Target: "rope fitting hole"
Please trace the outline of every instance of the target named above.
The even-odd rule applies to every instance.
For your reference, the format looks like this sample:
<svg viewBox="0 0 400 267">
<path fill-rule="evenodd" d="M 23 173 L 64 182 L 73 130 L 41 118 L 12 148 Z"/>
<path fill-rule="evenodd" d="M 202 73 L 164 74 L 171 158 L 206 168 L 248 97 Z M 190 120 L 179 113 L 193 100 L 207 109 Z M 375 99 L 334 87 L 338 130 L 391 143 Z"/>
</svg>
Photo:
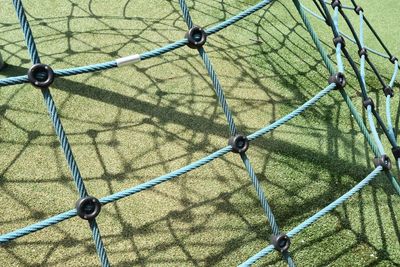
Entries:
<svg viewBox="0 0 400 267">
<path fill-rule="evenodd" d="M 239 134 L 230 137 L 228 143 L 232 148 L 232 151 L 235 153 L 243 153 L 247 151 L 249 147 L 249 141 L 246 136 Z"/>
<path fill-rule="evenodd" d="M 188 44 L 187 44 L 190 48 L 195 49 L 201 48 L 205 43 L 207 39 L 207 35 L 206 33 L 201 27 L 197 26 L 194 26 L 186 33 L 185 38 L 189 39 L 188 40 Z"/>
<path fill-rule="evenodd" d="M 394 56 L 393 56 L 389 59 L 392 64 L 393 64 L 397 63 L 395 62 L 399 60 Z"/>
<path fill-rule="evenodd" d="M 334 38 L 333 37 L 333 42 L 335 46 L 336 47 L 340 42 L 341 46 L 342 49 L 346 47 L 345 38 L 344 40 L 343 36 L 340 35 L 338 36 Z"/>
<path fill-rule="evenodd" d="M 41 64 L 33 64 L 28 71 L 28 79 L 33 86 L 41 88 L 46 88 L 50 86 L 53 83 L 54 79 L 54 73 L 52 69 L 49 65 Z"/>
<path fill-rule="evenodd" d="M 383 89 L 385 96 L 388 96 L 393 97 L 394 95 L 394 91 L 392 87 L 388 86 Z"/>
<path fill-rule="evenodd" d="M 93 219 L 97 217 L 101 210 L 101 204 L 97 198 L 91 196 L 87 196 L 87 197 L 80 198 L 76 203 L 76 205 L 77 215 L 81 218 L 85 220 L 89 220 Z"/>
<path fill-rule="evenodd" d="M 334 83 L 336 85 L 336 89 L 343 89 L 346 85 L 346 79 L 344 74 L 340 72 L 337 73 L 329 77 L 328 82 L 330 84 Z"/>
<path fill-rule="evenodd" d="M 392 166 L 390 158 L 386 155 L 385 154 L 379 157 L 374 158 L 374 163 L 375 167 L 381 166 L 383 169 L 383 170 L 387 171 L 391 170 Z"/>
<path fill-rule="evenodd" d="M 374 103 L 372 99 L 370 98 L 365 98 L 367 99 L 363 100 L 363 105 L 366 110 L 368 107 L 369 106 L 371 106 L 372 111 L 374 108 Z"/>
<path fill-rule="evenodd" d="M 366 59 L 368 57 L 368 53 L 367 49 L 363 47 L 364 48 L 361 48 L 358 52 L 360 59 L 363 55 Z"/>
<path fill-rule="evenodd" d="M 340 9 L 342 6 L 340 0 L 332 0 L 331 4 L 332 8 L 336 9 L 334 8 L 338 7 Z"/>
<path fill-rule="evenodd" d="M 364 12 L 363 8 L 360 6 L 356 6 L 354 9 L 355 12 L 359 15 L 360 15 L 360 12 Z"/>
<path fill-rule="evenodd" d="M 289 237 L 285 234 L 280 234 L 271 237 L 271 242 L 275 249 L 276 250 L 282 253 L 288 251 L 289 247 L 290 247 L 291 241 Z"/>
</svg>

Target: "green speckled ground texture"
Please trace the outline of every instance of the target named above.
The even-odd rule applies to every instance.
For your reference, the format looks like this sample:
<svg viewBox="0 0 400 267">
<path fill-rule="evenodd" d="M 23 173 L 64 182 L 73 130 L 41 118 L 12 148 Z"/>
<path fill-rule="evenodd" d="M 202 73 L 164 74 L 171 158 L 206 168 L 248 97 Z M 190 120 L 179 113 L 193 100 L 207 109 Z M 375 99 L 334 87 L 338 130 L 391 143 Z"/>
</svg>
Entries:
<svg viewBox="0 0 400 267">
<path fill-rule="evenodd" d="M 206 71 L 196 51 L 185 47 L 163 56 L 125 67 L 102 72 L 56 79 L 51 91 L 89 192 L 99 198 L 133 186 L 188 164 L 226 145 L 229 133 L 222 110 L 219 106 Z M 104 207 L 98 221 L 112 266 L 236 266 L 266 246 L 271 232 L 244 166 L 237 155 L 230 154 L 172 181 Z M 291 1 L 281 0 L 209 38 L 206 49 L 219 77 L 240 132 L 249 134 L 293 110 L 326 86 L 328 74 Z M 372 154 L 338 92 L 333 91 L 305 113 L 284 126 L 252 143 L 248 154 L 282 229 L 288 231 L 347 191 L 372 170 Z M 177 1 L 44 0 L 24 2 L 42 60 L 56 69 L 87 65 L 153 49 L 182 38 L 186 30 Z M 28 84 L 0 88 L 0 234 L 5 233 L 73 208 L 77 193 L 39 91 Z M 382 174 L 360 193 L 293 239 L 291 250 L 298 266 L 400 266 L 400 199 Z M 100 266 L 87 223 L 77 217 L 0 247 L 0 266 Z M 25 74 L 30 65 L 27 49 L 11 1 L 0 0 L 0 50 L 8 66 L 0 72 L 0 78 Z M 361 3 L 368 17 L 394 54 L 400 55 L 399 1 L 394 0 L 376 1 L 368 0 Z M 228 18 L 258 1 L 218 0 L 189 0 L 188 4 L 195 23 L 206 28 Z M 369 91 L 384 119 L 384 95 L 372 72 L 368 69 L 367 76 Z M 346 90 L 362 114 L 360 90 L 347 62 L 348 85 Z M 332 32 L 322 22 L 312 19 L 312 23 L 331 54 Z M 392 76 L 393 66 L 386 60 L 370 55 L 386 82 Z M 286 266 L 275 252 L 259 262 L 257 266 Z M 399 83 L 395 83 L 396 95 L 392 103 L 394 126 L 398 127 Z M 382 50 L 368 31 L 365 35 L 366 44 L 375 49 Z M 353 11 L 347 11 L 358 30 L 358 19 Z M 347 43 L 352 55 L 357 56 L 357 46 Z M 349 33 L 342 19 L 339 25 L 344 32 Z M 312 1 L 305 0 L 304 5 L 313 6 Z M 385 139 L 386 150 L 391 149 Z"/>
</svg>

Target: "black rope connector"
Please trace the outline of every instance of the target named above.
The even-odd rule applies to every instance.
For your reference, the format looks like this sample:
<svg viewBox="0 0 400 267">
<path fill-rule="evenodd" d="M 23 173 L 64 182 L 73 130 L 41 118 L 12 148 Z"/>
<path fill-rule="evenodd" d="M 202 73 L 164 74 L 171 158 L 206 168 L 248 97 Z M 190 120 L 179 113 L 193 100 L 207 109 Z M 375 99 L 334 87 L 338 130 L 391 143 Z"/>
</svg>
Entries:
<svg viewBox="0 0 400 267">
<path fill-rule="evenodd" d="M 83 219 L 88 220 L 96 218 L 99 213 L 100 213 L 101 209 L 101 204 L 97 198 L 91 196 L 87 196 L 87 197 L 80 198 L 76 203 L 76 205 L 77 215 Z"/>
<path fill-rule="evenodd" d="M 276 250 L 282 253 L 288 251 L 289 247 L 290 247 L 291 241 L 289 237 L 285 234 L 278 234 L 280 235 L 275 235 L 271 237 L 271 242 L 275 249 Z"/>
<path fill-rule="evenodd" d="M 396 60 L 397 61 L 399 60 L 394 56 L 393 56 L 389 59 L 391 63 L 395 64 Z"/>
<path fill-rule="evenodd" d="M 340 0 L 332 0 L 331 4 L 332 8 L 336 8 L 337 7 L 341 8 L 342 6 Z"/>
<path fill-rule="evenodd" d="M 333 37 L 333 42 L 335 46 L 336 47 L 339 42 L 341 45 L 342 50 L 346 46 L 345 39 L 344 40 L 343 36 L 340 35 L 338 36 L 334 38 Z"/>
<path fill-rule="evenodd" d="M 28 79 L 32 85 L 33 85 L 40 88 L 44 88 L 48 87 L 53 83 L 54 79 L 54 73 L 51 67 L 47 65 L 43 64 L 33 64 L 28 71 Z"/>
<path fill-rule="evenodd" d="M 228 143 L 232 148 L 232 151 L 235 153 L 243 153 L 247 151 L 249 147 L 249 141 L 246 136 L 238 134 L 234 136 L 232 136 L 230 137 Z"/>
<path fill-rule="evenodd" d="M 358 52 L 360 58 L 364 55 L 366 59 L 368 56 L 368 50 L 365 48 L 361 48 Z"/>
<path fill-rule="evenodd" d="M 343 73 L 339 72 L 329 77 L 328 82 L 330 84 L 334 83 L 335 85 L 336 83 L 336 89 L 343 89 L 346 85 L 346 79 Z"/>
<path fill-rule="evenodd" d="M 392 150 L 393 155 L 396 160 L 400 158 L 400 148 L 398 145 L 397 147 L 393 147 Z"/>
<path fill-rule="evenodd" d="M 366 98 L 368 99 L 363 100 L 363 105 L 366 110 L 368 106 L 371 106 L 371 110 L 375 109 L 374 108 L 374 103 L 372 99 L 370 98 Z"/>
<path fill-rule="evenodd" d="M 364 12 L 363 8 L 360 6 L 356 6 L 354 9 L 354 10 L 359 16 L 360 12 Z"/>
<path fill-rule="evenodd" d="M 379 157 L 375 158 L 374 159 L 374 163 L 375 167 L 381 166 L 383 169 L 384 170 L 388 171 L 389 170 L 393 167 L 392 166 L 390 158 L 386 155 L 385 154 Z"/>
<path fill-rule="evenodd" d="M 205 43 L 207 39 L 207 35 L 206 33 L 201 27 L 197 26 L 194 26 L 186 33 L 185 38 L 189 39 L 188 40 L 188 44 L 187 44 L 190 48 L 195 49 L 201 48 Z"/>
<path fill-rule="evenodd" d="M 385 96 L 388 96 L 393 97 L 394 95 L 394 91 L 392 87 L 388 86 L 383 89 Z"/>
</svg>

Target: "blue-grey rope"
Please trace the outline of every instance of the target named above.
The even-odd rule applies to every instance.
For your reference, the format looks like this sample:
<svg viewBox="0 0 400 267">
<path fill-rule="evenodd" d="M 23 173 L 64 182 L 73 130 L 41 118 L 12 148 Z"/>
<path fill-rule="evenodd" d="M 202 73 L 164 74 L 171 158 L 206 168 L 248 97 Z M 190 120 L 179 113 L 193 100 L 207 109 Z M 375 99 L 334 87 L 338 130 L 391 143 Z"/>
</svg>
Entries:
<svg viewBox="0 0 400 267">
<path fill-rule="evenodd" d="M 203 47 L 199 47 L 198 51 L 207 69 L 208 73 L 211 78 L 218 100 L 223 109 L 223 110 L 228 122 L 231 135 L 233 136 L 238 133 L 231 113 L 223 92 L 223 90 L 216 73 L 206 52 Z M 276 221 L 271 208 L 270 207 L 264 193 L 247 156 L 242 152 L 241 157 L 249 174 L 265 213 L 268 219 L 268 221 L 272 229 L 273 234 L 276 235 L 280 234 L 279 228 Z M 189 29 L 194 26 L 190 13 L 185 0 L 179 0 L 179 2 L 183 15 L 185 21 Z M 290 267 L 296 267 L 293 260 L 288 252 L 282 254 Z"/>
<path fill-rule="evenodd" d="M 389 134 L 391 135 L 394 140 L 397 140 L 396 136 L 394 132 L 392 123 L 391 114 L 391 98 L 390 94 L 386 96 L 386 116 Z M 395 62 L 394 71 L 393 75 L 389 84 L 389 86 L 393 88 L 396 78 L 398 71 L 398 61 L 396 60 Z M 399 169 L 400 167 L 400 160 L 399 162 Z"/>
<path fill-rule="evenodd" d="M 365 108 L 367 108 L 367 114 L 368 120 L 372 134 L 379 151 L 381 155 L 385 154 L 383 146 L 376 129 L 375 124 L 373 118 L 372 110 L 373 106 L 369 105 Z M 365 69 L 366 56 L 365 55 L 361 55 L 360 62 L 360 77 L 365 89 L 366 94 L 367 93 L 367 89 Z M 361 11 L 359 12 L 360 22 L 360 28 L 359 41 L 362 49 L 363 47 L 364 49 L 364 38 L 363 17 L 363 12 Z"/>
<path fill-rule="evenodd" d="M 40 60 L 33 37 L 30 26 L 25 14 L 23 6 L 21 0 L 13 0 L 13 2 L 21 27 L 23 31 L 24 35 L 27 45 L 28 50 L 32 63 L 35 64 L 40 63 Z"/>
<path fill-rule="evenodd" d="M 392 123 L 391 112 L 391 96 L 389 95 L 387 95 L 385 101 L 386 99 L 386 116 L 388 127 L 389 134 L 390 134 L 392 138 L 396 140 L 396 136 L 395 136 Z"/>
<path fill-rule="evenodd" d="M 280 231 L 274 215 L 263 190 L 258 179 L 255 174 L 254 170 L 250 163 L 249 159 L 245 153 L 241 153 L 240 155 L 243 162 L 254 186 L 256 188 L 256 192 L 259 199 L 270 224 L 272 231 L 273 235 L 279 235 Z"/>
<path fill-rule="evenodd" d="M 104 205 L 135 194 L 148 189 L 198 168 L 226 154 L 232 150 L 231 146 L 227 146 L 199 160 L 172 172 L 133 187 L 99 199 L 103 206 Z M 308 108 L 313 105 L 322 97 L 336 87 L 332 84 L 316 95 L 311 99 L 295 110 L 270 125 L 266 126 L 263 128 L 248 136 L 248 139 L 252 141 L 283 125 L 288 121 L 302 113 Z M 73 217 L 76 215 L 76 210 L 71 210 L 52 217 L 45 220 L 12 232 L 0 236 L 0 243 L 13 240 L 13 239 L 32 233 Z"/>
<path fill-rule="evenodd" d="M 336 46 L 336 57 L 337 61 L 338 69 L 339 72 L 344 73 L 344 67 L 341 53 L 342 49 L 342 45 L 339 41 Z M 339 10 L 337 6 L 334 11 L 333 20 L 334 29 L 335 29 L 338 35 L 339 35 Z"/>
<path fill-rule="evenodd" d="M 280 235 L 280 231 L 274 215 L 259 181 L 249 160 L 246 154 L 245 153 L 241 153 L 240 155 L 242 160 L 251 179 L 252 183 L 256 190 L 257 195 L 267 217 L 274 236 Z M 287 262 L 289 267 L 294 267 L 296 266 L 289 252 L 290 251 L 285 251 L 282 255 Z"/>
<path fill-rule="evenodd" d="M 41 221 L 19 229 L 2 235 L 0 235 L 0 244 L 3 244 L 18 238 L 38 231 L 48 227 L 54 225 L 71 218 L 77 215 L 76 209 L 74 209 L 59 214 L 57 215 Z"/>
<path fill-rule="evenodd" d="M 71 170 L 73 178 L 78 190 L 80 197 L 87 197 L 87 191 L 71 149 L 70 145 L 57 112 L 55 103 L 48 88 L 45 88 L 41 90 L 43 96 L 54 127 L 57 135 L 59 139 L 69 166 Z M 40 63 L 40 60 L 32 32 L 29 25 L 21 0 L 12 0 L 20 23 L 23 30 L 24 36 L 28 47 L 28 51 L 32 62 L 34 64 Z M 100 232 L 94 219 L 90 224 L 96 246 L 96 250 L 100 258 L 103 267 L 107 267 L 110 266 L 101 237 Z"/>
<path fill-rule="evenodd" d="M 150 181 L 134 187 L 100 199 L 103 205 L 152 187 L 190 171 L 228 153 L 232 148 L 228 146 L 200 160 L 171 173 L 159 177 Z M 87 195 L 79 170 L 73 157 L 69 143 L 56 110 L 55 104 L 48 89 L 43 89 L 43 95 L 57 133 L 79 192 L 82 197 Z M 7 234 L 0 235 L 0 244 L 39 230 L 70 218 L 76 216 L 76 210 L 70 210 L 40 222 Z M 334 88 L 333 83 L 294 111 L 283 118 L 249 136 L 249 140 L 253 140 L 278 127 L 303 112 Z M 20 0 L 13 0 L 25 37 L 32 62 L 40 63 L 33 36 Z M 231 134 L 237 132 L 233 120 L 231 125 L 229 117 L 232 118 L 221 87 L 205 51 L 201 47 L 199 51 L 211 77 L 219 100 L 230 125 Z M 252 180 L 270 223 L 276 224 L 272 228 L 274 234 L 279 233 L 279 229 L 257 178 L 247 156 L 243 153 L 241 157 Z M 108 69 L 118 66 L 115 60 L 108 62 L 75 68 L 54 71 L 57 76 L 65 76 Z M 217 25 L 205 31 L 209 34 L 212 34 L 234 23 L 267 5 L 270 1 L 261 1 L 260 3 Z M 104 267 L 109 265 L 108 260 L 97 224 L 95 220 L 89 221 L 97 251 Z M 145 59 L 157 56 L 183 46 L 187 44 L 187 40 L 183 39 L 172 44 L 141 54 L 140 59 Z M 326 214 L 326 209 L 332 206 L 335 202 L 339 202 L 333 209 L 351 196 L 354 192 L 342 201 L 338 199 L 309 219 L 313 221 L 308 224 L 307 220 L 287 234 L 292 238 L 296 233 L 296 229 L 300 231 Z M 20 76 L 0 79 L 0 86 L 27 82 L 27 76 Z M 333 70 L 328 57 L 324 59 L 323 50 L 318 44 L 319 40 L 309 25 L 305 22 L 330 72 Z M 341 45 L 337 44 L 336 51 L 339 71 L 344 69 L 340 58 Z M 399 193 L 400 188 L 396 180 L 390 173 L 386 173 Z M 187 8 L 187 12 L 184 16 L 189 27 L 194 26 Z M 288 254 L 284 253 L 284 257 L 288 260 L 289 266 L 294 266 L 294 263 Z M 399 67 L 396 60 L 392 86 Z M 374 126 L 370 106 L 367 109 L 369 118 Z M 306 15 L 299 10 L 303 20 Z M 346 101 L 345 91 L 340 90 Z M 351 192 L 354 188 L 341 197 L 342 198 Z M 339 31 L 336 19 L 335 28 Z M 350 109 L 354 116 L 353 109 L 350 104 Z M 377 133 L 374 127 L 373 134 Z M 337 7 L 335 13 L 337 19 Z M 381 171 L 381 167 L 375 169 Z M 272 245 L 266 248 L 272 249 Z M 184 0 L 179 1 L 185 4 Z M 323 214 L 318 217 L 318 213 Z"/>
<path fill-rule="evenodd" d="M 224 113 L 228 122 L 229 126 L 230 134 L 233 136 L 237 134 L 237 129 L 235 124 L 227 102 L 226 101 L 221 84 L 220 83 L 216 73 L 213 68 L 208 56 L 204 49 L 205 48 L 201 48 L 199 49 L 198 50 L 200 55 L 207 69 L 209 75 L 211 79 L 219 102 L 222 107 Z"/>
<path fill-rule="evenodd" d="M 223 89 L 220 83 L 217 75 L 207 54 L 203 47 L 197 49 L 201 58 L 202 58 L 203 62 L 212 81 L 213 86 L 219 102 L 222 108 L 226 118 L 228 122 L 230 133 L 233 136 L 237 134 L 237 129 L 235 124 L 230 110 L 224 94 Z M 182 11 L 184 19 L 189 29 L 193 27 L 193 21 L 190 15 L 189 10 L 186 4 L 185 0 L 179 0 L 180 7 Z"/>
<path fill-rule="evenodd" d="M 382 170 L 382 166 L 378 166 L 375 170 L 371 172 L 368 176 L 346 193 L 315 214 L 291 230 L 286 234 L 291 238 L 292 238 L 312 224 L 333 210 L 347 200 L 356 193 L 358 192 L 371 182 Z M 274 251 L 274 247 L 271 245 L 269 245 L 247 260 L 238 266 L 245 267 L 253 265 L 257 261 L 262 258 Z"/>
<path fill-rule="evenodd" d="M 186 173 L 196 169 L 226 154 L 232 150 L 232 146 L 227 146 L 199 160 L 179 169 L 149 181 L 133 187 L 113 194 L 99 199 L 100 202 L 104 205 L 121 199 L 151 188 L 162 183 L 182 175 Z"/>
<path fill-rule="evenodd" d="M 257 4 L 222 22 L 210 28 L 205 30 L 208 35 L 212 35 L 229 26 L 241 20 L 259 10 L 272 2 L 274 0 L 263 0 Z M 72 68 L 56 70 L 54 72 L 56 76 L 68 76 L 75 75 L 109 69 L 117 67 L 117 62 L 114 60 L 107 62 Z M 150 51 L 144 52 L 139 55 L 141 61 L 162 55 L 184 46 L 188 43 L 188 40 L 185 38 L 159 48 L 154 49 Z M 25 83 L 29 81 L 26 75 L 21 76 L 11 77 L 0 79 L 0 87 L 3 86 L 13 85 Z"/>
<path fill-rule="evenodd" d="M 376 129 L 375 124 L 373 120 L 372 109 L 371 105 L 368 105 L 367 108 L 367 115 L 369 123 L 373 138 L 374 138 L 376 144 L 381 155 L 385 154 L 385 152 L 383 146 Z"/>
<path fill-rule="evenodd" d="M 290 113 L 271 124 L 247 136 L 247 137 L 250 141 L 254 140 L 271 131 L 275 129 L 304 112 L 307 109 L 312 106 L 319 100 L 324 96 L 334 89 L 335 89 L 336 85 L 334 84 L 330 84 L 330 85 L 321 91 L 312 98 L 296 109 Z"/>
<path fill-rule="evenodd" d="M 326 22 L 326 19 L 323 17 L 317 14 L 311 10 L 307 7 L 302 4 L 301 3 L 302 8 L 311 15 L 321 21 Z M 366 46 L 365 48 L 372 53 L 377 55 L 381 57 L 389 59 L 389 57 L 388 55 L 378 51 Z M 338 33 L 348 40 L 353 43 L 356 44 L 356 41 L 352 37 L 341 31 Z"/>
<path fill-rule="evenodd" d="M 314 43 L 324 62 L 330 73 L 330 74 L 334 74 L 335 70 L 333 65 L 319 39 L 311 24 L 306 15 L 305 12 L 300 3 L 299 0 L 293 0 L 294 3 Z M 351 100 L 343 89 L 339 89 L 342 96 L 350 110 L 351 113 L 359 126 L 361 131 L 365 137 L 367 141 L 375 155 L 375 156 L 379 156 L 379 152 L 378 149 L 373 142 L 363 121 L 361 117 L 354 106 Z M 323 5 L 324 10 L 327 8 Z"/>
<path fill-rule="evenodd" d="M 317 34 L 313 29 L 310 22 L 307 17 L 304 10 L 301 5 L 299 1 L 300 0 L 293 0 L 293 4 L 294 3 L 299 14 L 311 37 L 327 68 L 330 74 L 332 75 L 336 72 L 332 62 L 329 57 L 327 53 L 323 47 L 321 42 Z"/>
</svg>

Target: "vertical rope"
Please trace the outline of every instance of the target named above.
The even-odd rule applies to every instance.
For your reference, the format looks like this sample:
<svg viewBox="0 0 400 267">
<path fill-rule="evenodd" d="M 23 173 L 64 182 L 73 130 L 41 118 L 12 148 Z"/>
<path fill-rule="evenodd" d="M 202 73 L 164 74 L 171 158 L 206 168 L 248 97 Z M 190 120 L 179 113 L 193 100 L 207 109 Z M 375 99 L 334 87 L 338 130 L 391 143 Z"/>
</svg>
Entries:
<svg viewBox="0 0 400 267">
<path fill-rule="evenodd" d="M 394 140 L 397 140 L 396 136 L 393 129 L 391 114 L 391 97 L 392 96 L 388 95 L 386 97 L 386 116 L 388 127 L 389 134 L 391 135 Z M 395 63 L 393 75 L 389 84 L 389 86 L 393 88 L 396 78 L 398 71 L 398 61 L 395 62 Z M 400 161 L 399 163 L 399 169 L 400 167 Z"/>
<path fill-rule="evenodd" d="M 230 110 L 225 98 L 222 87 L 220 83 L 216 73 L 206 52 L 203 47 L 199 47 L 198 51 L 207 69 L 208 73 L 211 78 L 218 100 L 223 109 L 223 110 L 228 122 L 231 135 L 235 135 L 238 133 Z M 241 157 L 252 180 L 253 184 L 256 189 L 259 199 L 266 214 L 274 235 L 279 235 L 280 231 L 272 211 L 257 178 L 253 169 L 245 153 L 241 153 Z M 185 0 L 179 0 L 179 2 L 183 15 L 185 21 L 189 29 L 194 25 L 187 6 Z M 295 267 L 294 262 L 289 253 L 290 252 L 284 252 L 283 256 L 287 262 L 290 267 Z"/>
<path fill-rule="evenodd" d="M 294 3 L 302 20 L 311 36 L 312 39 L 324 62 L 330 74 L 332 75 L 336 72 L 332 62 L 329 58 L 327 53 L 323 47 L 316 32 L 313 29 L 310 22 L 307 17 L 299 1 L 300 0 L 293 0 Z"/>
<path fill-rule="evenodd" d="M 372 134 L 379 151 L 381 155 L 385 154 L 385 152 L 383 146 L 376 129 L 375 124 L 373 120 L 372 112 L 371 109 L 372 109 L 371 105 L 368 105 L 367 108 L 367 113 L 368 119 Z"/>
<path fill-rule="evenodd" d="M 230 110 L 224 94 L 223 90 L 216 73 L 208 56 L 205 50 L 201 46 L 198 50 L 200 57 L 201 57 L 211 79 L 215 91 L 217 95 L 217 98 L 222 108 L 229 125 L 230 134 L 235 136 L 238 132 L 235 124 Z M 185 0 L 179 0 L 180 7 L 182 11 L 184 19 L 189 29 L 193 27 L 193 22 L 191 17 L 187 6 Z"/>
<path fill-rule="evenodd" d="M 96 250 L 100 259 L 102 266 L 103 267 L 109 267 L 110 265 L 106 252 L 97 223 L 95 219 L 91 220 L 89 220 L 89 224 L 92 231 L 92 236 L 95 243 Z"/>
<path fill-rule="evenodd" d="M 13 2 L 17 15 L 18 18 L 22 28 L 27 45 L 28 50 L 32 63 L 35 64 L 40 63 L 40 59 L 37 51 L 32 32 L 25 14 L 23 6 L 21 0 L 13 0 Z"/>
<path fill-rule="evenodd" d="M 342 44 L 340 43 L 339 42 L 336 46 L 336 56 L 338 68 L 338 71 L 344 73 L 344 67 L 341 54 L 342 48 Z M 334 11 L 333 24 L 336 31 L 339 36 L 339 10 L 337 6 Z"/>
<path fill-rule="evenodd" d="M 244 153 L 240 154 L 240 155 L 243 162 L 255 188 L 259 199 L 270 224 L 273 234 L 276 235 L 280 234 L 280 231 L 276 221 L 275 216 L 274 216 L 271 208 L 258 180 L 247 156 Z"/>
<path fill-rule="evenodd" d="M 57 112 L 55 103 L 48 88 L 41 89 L 41 91 L 53 124 L 54 128 L 59 139 L 73 177 L 75 183 L 79 193 L 80 197 L 86 197 L 88 194 L 78 167 L 73 155 L 69 142 Z M 34 64 L 40 63 L 40 60 L 32 32 L 23 7 L 21 0 L 13 0 L 13 3 L 16 10 L 19 21 L 21 25 L 28 48 L 31 60 Z M 100 258 L 103 267 L 109 267 L 109 262 L 107 257 L 105 248 L 102 242 L 100 232 L 94 219 L 90 224 L 90 225 L 98 254 Z"/>
</svg>

